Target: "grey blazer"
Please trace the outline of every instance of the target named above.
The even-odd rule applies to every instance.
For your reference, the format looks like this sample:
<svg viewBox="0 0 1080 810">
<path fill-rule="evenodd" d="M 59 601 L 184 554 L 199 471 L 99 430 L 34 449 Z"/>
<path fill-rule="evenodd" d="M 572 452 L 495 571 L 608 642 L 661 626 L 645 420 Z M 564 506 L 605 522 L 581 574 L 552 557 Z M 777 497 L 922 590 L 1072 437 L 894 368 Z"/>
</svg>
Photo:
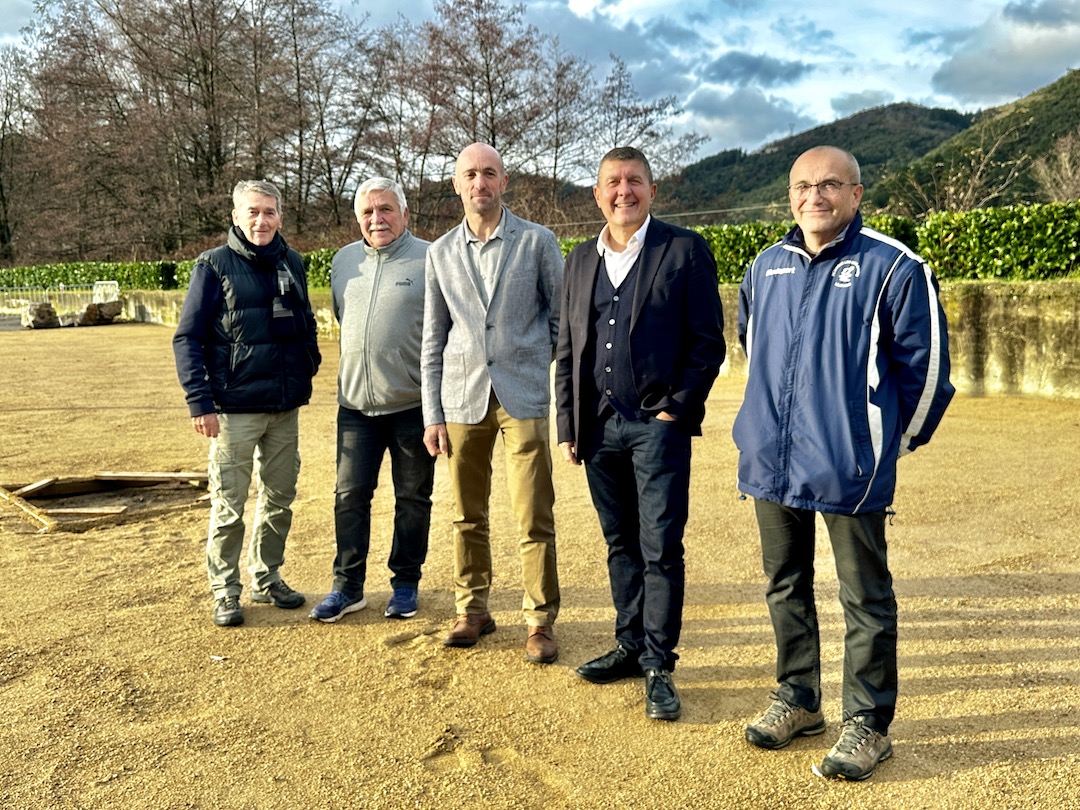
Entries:
<svg viewBox="0 0 1080 810">
<path fill-rule="evenodd" d="M 424 426 L 447 422 L 477 424 L 486 414 L 492 389 L 509 416 L 520 419 L 548 417 L 550 405 L 550 366 L 557 341 L 563 262 L 557 239 L 550 230 L 516 216 L 504 207 L 504 241 L 489 303 L 485 303 L 484 289 L 469 255 L 464 221 L 434 242 L 427 252 L 423 336 L 421 350 L 421 379 Z"/>
</svg>

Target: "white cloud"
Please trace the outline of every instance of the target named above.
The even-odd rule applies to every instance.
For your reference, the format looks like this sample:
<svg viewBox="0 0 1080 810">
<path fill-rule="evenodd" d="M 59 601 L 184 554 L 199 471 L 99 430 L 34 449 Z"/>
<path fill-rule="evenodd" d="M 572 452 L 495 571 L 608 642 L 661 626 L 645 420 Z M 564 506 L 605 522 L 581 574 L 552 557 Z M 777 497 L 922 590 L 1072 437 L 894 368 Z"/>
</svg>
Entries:
<svg viewBox="0 0 1080 810">
<path fill-rule="evenodd" d="M 558 38 L 564 49 L 594 65 L 594 77 L 601 82 L 610 70 L 610 52 L 626 62 L 638 91 L 647 102 L 674 95 L 687 110 L 678 123 L 679 131 L 695 130 L 712 138 L 706 149 L 757 148 L 769 140 L 875 106 L 899 100 L 969 111 L 1010 101 L 1058 79 L 1069 68 L 1080 68 L 1080 0 L 907 0 L 869 0 L 813 6 L 789 0 L 525 0 L 525 21 Z M 371 3 L 364 0 L 332 0 L 357 19 L 365 15 L 373 29 L 395 22 L 399 15 L 416 24 L 433 16 L 433 0 L 400 0 L 396 3 Z M 0 0 L 0 41 L 18 39 L 19 29 L 33 19 L 33 0 Z"/>
<path fill-rule="evenodd" d="M 0 42 L 15 42 L 21 39 L 21 29 L 30 23 L 34 12 L 34 0 L 1 0 L 0 5 Z"/>
<path fill-rule="evenodd" d="M 785 99 L 767 95 L 758 88 L 741 88 L 727 94 L 715 88 L 707 87 L 695 92 L 686 104 L 686 111 L 691 114 L 691 126 L 712 138 L 708 149 L 713 152 L 736 147 L 751 150 L 763 143 L 813 126 L 816 122 L 802 114 Z"/>
<path fill-rule="evenodd" d="M 932 88 L 965 104 L 996 105 L 1024 95 L 1061 77 L 1068 68 L 1080 67 L 1080 1 L 1067 3 L 1023 4 L 1023 13 L 1014 8 L 992 18 L 976 29 L 934 73 L 931 79 Z M 1075 14 L 1069 17 L 1064 6 L 1069 6 Z"/>
<path fill-rule="evenodd" d="M 889 104 L 893 102 L 895 97 L 891 92 L 880 90 L 866 90 L 859 92 L 843 94 L 832 99 L 831 105 L 837 116 L 843 118 L 864 110 Z"/>
</svg>

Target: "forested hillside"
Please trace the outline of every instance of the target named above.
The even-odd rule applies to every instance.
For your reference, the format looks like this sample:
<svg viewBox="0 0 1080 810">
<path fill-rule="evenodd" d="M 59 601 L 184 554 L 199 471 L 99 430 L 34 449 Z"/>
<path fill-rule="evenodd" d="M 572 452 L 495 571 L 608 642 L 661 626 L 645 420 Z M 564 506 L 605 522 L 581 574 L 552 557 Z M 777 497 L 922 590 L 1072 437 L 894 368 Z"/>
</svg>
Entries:
<svg viewBox="0 0 1080 810">
<path fill-rule="evenodd" d="M 681 210 L 748 209 L 731 211 L 724 216 L 725 221 L 746 221 L 762 218 L 764 205 L 786 201 L 787 172 L 796 157 L 811 146 L 829 144 L 852 151 L 860 160 L 864 183 L 869 187 L 888 172 L 900 169 L 971 126 L 974 117 L 946 109 L 929 109 L 905 102 L 864 111 L 844 119 L 774 142 L 757 152 L 747 153 L 740 150 L 725 151 L 690 166 L 677 176 L 675 187 L 668 196 L 668 207 Z M 715 222 L 716 216 L 705 216 Z"/>
<path fill-rule="evenodd" d="M 1080 71 L 1069 71 L 1063 78 L 1008 105 L 969 115 L 946 109 L 931 109 L 905 103 L 876 108 L 771 143 L 755 153 L 728 150 L 693 164 L 677 175 L 663 202 L 666 209 L 679 212 L 718 211 L 685 221 L 737 222 L 790 216 L 786 203 L 787 172 L 797 155 L 813 145 L 830 144 L 850 150 L 860 161 L 866 193 L 864 207 L 871 210 L 920 216 L 932 210 L 958 210 L 989 205 L 1048 201 L 1031 170 L 1065 136 L 1080 129 Z"/>
</svg>

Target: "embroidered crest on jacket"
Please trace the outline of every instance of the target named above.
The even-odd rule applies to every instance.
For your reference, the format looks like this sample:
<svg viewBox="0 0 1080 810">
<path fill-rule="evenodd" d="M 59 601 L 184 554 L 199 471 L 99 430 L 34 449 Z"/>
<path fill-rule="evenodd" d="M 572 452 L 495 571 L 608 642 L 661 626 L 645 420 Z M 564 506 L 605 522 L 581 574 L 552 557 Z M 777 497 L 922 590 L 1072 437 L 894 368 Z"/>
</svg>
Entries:
<svg viewBox="0 0 1080 810">
<path fill-rule="evenodd" d="M 858 262 L 852 259 L 847 259 L 838 263 L 831 273 L 834 278 L 834 286 L 838 288 L 846 288 L 851 287 L 855 280 L 860 274 L 860 267 Z"/>
</svg>

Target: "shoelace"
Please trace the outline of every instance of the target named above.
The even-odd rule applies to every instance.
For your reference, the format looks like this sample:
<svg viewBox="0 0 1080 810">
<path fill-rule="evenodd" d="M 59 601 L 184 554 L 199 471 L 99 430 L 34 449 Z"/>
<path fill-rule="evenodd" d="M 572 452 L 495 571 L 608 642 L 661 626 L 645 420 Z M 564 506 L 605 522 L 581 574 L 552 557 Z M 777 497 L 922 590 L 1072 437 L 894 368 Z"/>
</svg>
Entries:
<svg viewBox="0 0 1080 810">
<path fill-rule="evenodd" d="M 788 717 L 796 711 L 796 707 L 794 707 L 781 700 L 776 700 L 768 709 L 763 718 L 764 725 L 780 725 Z"/>
<path fill-rule="evenodd" d="M 840 739 L 836 745 L 838 753 L 844 753 L 849 754 L 853 753 L 873 739 L 874 730 L 866 727 L 860 723 L 849 723 L 845 727 Z"/>
</svg>

